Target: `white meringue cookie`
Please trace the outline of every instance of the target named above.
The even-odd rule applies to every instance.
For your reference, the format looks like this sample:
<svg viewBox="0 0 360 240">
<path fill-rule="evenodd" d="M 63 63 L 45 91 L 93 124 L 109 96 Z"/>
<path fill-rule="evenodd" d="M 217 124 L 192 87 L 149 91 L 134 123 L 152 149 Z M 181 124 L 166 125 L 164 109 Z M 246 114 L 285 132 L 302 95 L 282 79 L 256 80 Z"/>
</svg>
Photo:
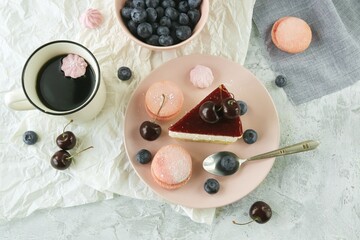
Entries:
<svg viewBox="0 0 360 240">
<path fill-rule="evenodd" d="M 212 83 L 214 79 L 214 77 L 211 69 L 205 66 L 201 65 L 196 65 L 190 72 L 190 80 L 194 86 L 198 87 L 199 88 L 205 88 L 209 87 Z"/>
<path fill-rule="evenodd" d="M 80 21 L 85 27 L 93 29 L 98 27 L 102 24 L 103 20 L 103 17 L 99 10 L 91 8 L 88 8 L 80 17 Z"/>
<path fill-rule="evenodd" d="M 78 55 L 74 54 L 68 54 L 67 56 L 62 59 L 62 62 L 61 69 L 67 77 L 76 78 L 80 77 L 84 75 L 86 71 L 87 63 L 83 58 Z"/>
</svg>

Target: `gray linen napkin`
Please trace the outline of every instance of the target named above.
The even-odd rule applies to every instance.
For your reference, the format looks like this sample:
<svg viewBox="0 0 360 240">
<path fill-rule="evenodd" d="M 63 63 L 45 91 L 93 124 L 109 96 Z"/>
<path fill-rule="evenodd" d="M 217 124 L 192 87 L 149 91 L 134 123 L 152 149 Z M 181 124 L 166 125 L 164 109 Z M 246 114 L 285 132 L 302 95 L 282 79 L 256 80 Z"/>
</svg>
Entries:
<svg viewBox="0 0 360 240">
<path fill-rule="evenodd" d="M 265 44 L 273 70 L 278 74 L 286 75 L 288 82 L 284 89 L 291 101 L 295 104 L 301 104 L 334 92 L 342 89 L 354 83 L 360 79 L 360 0 L 303 0 L 299 1 L 295 0 L 278 0 L 274 1 L 266 0 L 257 0 L 254 7 L 253 18 L 255 24 L 264 40 Z M 309 24 L 312 30 L 313 38 L 309 48 L 305 52 L 296 54 L 289 54 L 281 51 L 275 47 L 271 40 L 271 29 L 274 22 L 282 16 L 293 16 L 301 18 Z"/>
</svg>

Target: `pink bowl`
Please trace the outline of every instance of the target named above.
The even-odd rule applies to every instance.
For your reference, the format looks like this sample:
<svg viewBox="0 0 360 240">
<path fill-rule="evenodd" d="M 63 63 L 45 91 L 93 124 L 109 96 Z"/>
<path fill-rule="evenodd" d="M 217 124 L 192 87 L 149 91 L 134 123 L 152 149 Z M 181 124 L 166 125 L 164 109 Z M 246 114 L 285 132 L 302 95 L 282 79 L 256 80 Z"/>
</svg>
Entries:
<svg viewBox="0 0 360 240">
<path fill-rule="evenodd" d="M 148 44 L 136 38 L 128 29 L 123 20 L 121 16 L 120 11 L 123 7 L 126 1 L 127 0 L 115 0 L 115 6 L 116 16 L 119 22 L 122 29 L 126 34 L 131 39 L 141 46 L 145 47 L 151 50 L 157 51 L 170 50 L 178 48 L 186 44 L 191 41 L 201 32 L 207 21 L 209 13 L 209 0 L 202 0 L 201 8 L 200 9 L 201 13 L 201 17 L 194 29 L 191 37 L 177 44 L 170 46 L 156 46 Z"/>
</svg>

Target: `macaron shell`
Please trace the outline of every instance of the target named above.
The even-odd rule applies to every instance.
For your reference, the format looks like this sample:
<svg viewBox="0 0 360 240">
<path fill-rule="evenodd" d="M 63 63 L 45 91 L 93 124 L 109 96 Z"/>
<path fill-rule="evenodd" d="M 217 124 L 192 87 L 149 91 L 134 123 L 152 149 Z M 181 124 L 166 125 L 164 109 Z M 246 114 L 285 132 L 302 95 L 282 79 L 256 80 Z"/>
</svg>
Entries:
<svg viewBox="0 0 360 240">
<path fill-rule="evenodd" d="M 311 42 L 312 38 L 312 32 L 310 26 L 303 20 L 299 18 L 287 16 L 279 19 L 274 24 L 272 28 L 271 35 L 273 43 L 281 50 L 290 53 L 299 53 L 305 51 L 309 46 Z"/>
<path fill-rule="evenodd" d="M 178 145 L 171 144 L 163 147 L 158 150 L 153 159 L 151 165 L 151 173 L 155 181 L 161 186 L 168 189 L 174 189 L 178 188 L 182 186 L 190 179 L 192 172 L 192 160 L 190 155 L 185 149 Z"/>
<path fill-rule="evenodd" d="M 153 119 L 155 119 L 159 121 L 167 121 L 172 119 L 173 118 L 180 112 L 181 108 L 180 106 L 179 110 L 170 115 L 157 115 L 157 112 L 156 114 L 151 112 L 148 107 L 146 103 L 145 108 L 145 109 L 148 115 Z"/>
<path fill-rule="evenodd" d="M 155 182 L 163 188 L 170 190 L 174 190 L 179 188 L 186 184 L 187 182 L 190 178 L 190 176 L 189 175 L 188 179 L 184 180 L 184 181 L 177 184 L 171 184 L 164 182 L 157 178 L 157 177 L 154 173 L 152 169 L 151 174 Z"/>
<path fill-rule="evenodd" d="M 170 81 L 159 81 L 151 85 L 147 91 L 145 97 L 145 108 L 150 117 L 159 120 L 168 120 L 176 116 L 180 111 L 183 105 L 184 97 L 181 89 L 174 83 Z"/>
</svg>

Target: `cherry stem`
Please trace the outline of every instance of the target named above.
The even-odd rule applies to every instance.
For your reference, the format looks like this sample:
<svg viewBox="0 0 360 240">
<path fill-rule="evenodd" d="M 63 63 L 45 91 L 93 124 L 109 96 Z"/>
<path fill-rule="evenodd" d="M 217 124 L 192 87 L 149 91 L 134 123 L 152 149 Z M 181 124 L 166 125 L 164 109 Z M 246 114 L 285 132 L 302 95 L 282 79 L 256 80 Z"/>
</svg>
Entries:
<svg viewBox="0 0 360 240">
<path fill-rule="evenodd" d="M 166 94 L 162 94 L 162 101 L 158 111 L 156 115 L 156 119 L 155 117 L 154 122 L 158 119 L 160 112 L 164 105 L 166 96 L 164 95 Z"/>
<path fill-rule="evenodd" d="M 223 95 L 222 97 L 223 88 L 221 84 L 220 89 L 220 102 L 224 101 L 223 100 Z"/>
<path fill-rule="evenodd" d="M 232 223 L 238 225 L 246 225 L 251 223 L 255 220 L 248 221 L 250 222 L 243 223 L 239 223 L 233 220 Z"/>
<path fill-rule="evenodd" d="M 91 147 L 88 147 L 76 153 L 75 154 L 68 157 L 65 159 L 70 159 L 74 157 L 82 152 L 83 152 L 89 149 L 93 148 L 93 146 L 89 146 Z"/>
<path fill-rule="evenodd" d="M 69 123 L 67 123 L 63 129 L 63 134 L 65 131 L 66 127 L 72 123 L 73 122 L 72 118 Z"/>
</svg>

